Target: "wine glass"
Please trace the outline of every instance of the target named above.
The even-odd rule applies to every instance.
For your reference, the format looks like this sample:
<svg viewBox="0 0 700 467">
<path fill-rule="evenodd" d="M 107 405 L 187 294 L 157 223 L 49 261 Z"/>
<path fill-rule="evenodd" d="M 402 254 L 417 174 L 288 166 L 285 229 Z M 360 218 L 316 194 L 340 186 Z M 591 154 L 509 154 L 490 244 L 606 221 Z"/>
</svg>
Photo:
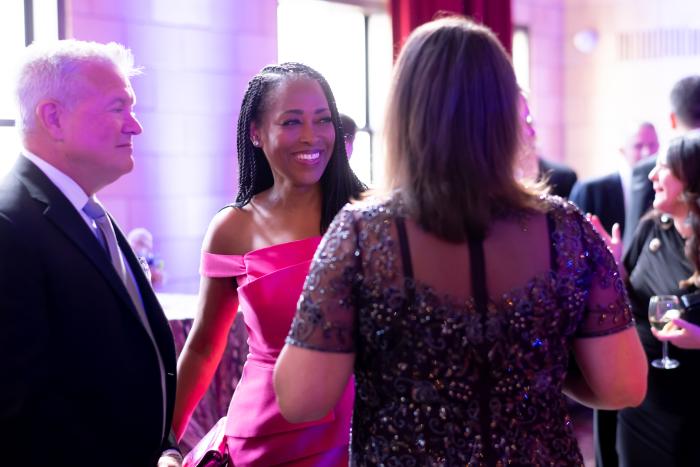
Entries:
<svg viewBox="0 0 700 467">
<path fill-rule="evenodd" d="M 682 314 L 682 309 L 680 305 L 678 297 L 673 295 L 660 295 L 656 296 L 652 296 L 649 303 L 649 321 L 652 327 L 658 330 L 662 330 L 672 319 L 679 318 Z M 679 362 L 668 357 L 668 341 L 662 341 L 662 358 L 654 360 L 650 363 L 653 367 L 663 369 L 673 369 L 679 366 Z"/>
</svg>

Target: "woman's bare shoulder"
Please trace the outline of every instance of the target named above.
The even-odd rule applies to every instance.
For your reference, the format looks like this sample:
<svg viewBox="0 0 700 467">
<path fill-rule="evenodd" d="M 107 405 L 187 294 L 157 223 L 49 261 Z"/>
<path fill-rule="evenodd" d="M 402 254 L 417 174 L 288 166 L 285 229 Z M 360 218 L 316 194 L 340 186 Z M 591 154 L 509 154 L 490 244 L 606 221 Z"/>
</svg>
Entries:
<svg viewBox="0 0 700 467">
<path fill-rule="evenodd" d="M 250 238 L 251 228 L 253 224 L 253 215 L 250 205 L 241 207 L 227 206 L 217 213 L 210 222 L 203 244 L 203 251 L 217 254 L 240 255 L 247 253 L 250 249 Z"/>
</svg>

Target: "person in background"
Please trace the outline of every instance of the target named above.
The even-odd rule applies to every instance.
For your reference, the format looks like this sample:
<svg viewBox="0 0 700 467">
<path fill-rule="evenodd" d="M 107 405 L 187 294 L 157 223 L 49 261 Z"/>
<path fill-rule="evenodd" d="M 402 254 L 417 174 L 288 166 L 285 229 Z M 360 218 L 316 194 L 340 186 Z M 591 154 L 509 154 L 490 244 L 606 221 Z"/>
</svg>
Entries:
<svg viewBox="0 0 700 467">
<path fill-rule="evenodd" d="M 239 169 L 239 189 L 235 203 L 222 209 L 212 220 L 203 244 L 199 309 L 179 360 L 178 392 L 173 425 L 177 435 L 181 436 L 195 407 L 209 385 L 224 350 L 229 330 L 240 306 L 249 335 L 249 355 L 229 408 L 226 424 L 226 444 L 235 465 L 337 466 L 347 465 L 350 423 L 354 391 L 352 382 L 346 382 L 342 396 L 317 422 L 301 424 L 289 423 L 280 414 L 272 386 L 272 373 L 275 361 L 284 343 L 310 262 L 323 234 L 340 208 L 351 199 L 360 196 L 365 188 L 350 169 L 343 142 L 340 118 L 329 85 L 320 74 L 308 66 L 296 62 L 266 67 L 250 81 L 241 106 L 237 137 Z"/>
<path fill-rule="evenodd" d="M 618 224 L 622 235 L 625 230 L 625 208 L 630 196 L 632 170 L 641 161 L 657 153 L 659 146 L 659 141 L 654 125 L 648 122 L 641 122 L 628 128 L 620 152 L 617 171 L 602 177 L 577 182 L 572 189 L 569 199 L 580 208 L 583 212 L 598 216 L 603 226 L 607 231 L 611 231 L 614 224 Z"/>
<path fill-rule="evenodd" d="M 584 212 L 596 217 L 606 231 L 617 230 L 612 235 L 619 236 L 625 232 L 625 218 L 626 206 L 630 197 L 632 171 L 634 166 L 642 160 L 656 154 L 659 148 L 658 138 L 654 125 L 648 122 L 641 122 L 628 128 L 620 151 L 618 171 L 602 177 L 577 182 L 572 189 L 570 200 Z M 617 413 L 614 411 L 594 410 L 594 441 L 596 457 L 596 466 L 601 467 L 616 467 L 618 463 L 616 448 Z"/>
<path fill-rule="evenodd" d="M 676 135 L 680 135 L 692 129 L 700 128 L 700 75 L 692 75 L 679 80 L 672 88 L 670 96 L 671 109 L 670 124 Z M 654 192 L 649 177 L 650 171 L 654 168 L 656 161 L 656 154 L 641 161 L 634 167 L 631 179 L 631 192 L 625 219 L 625 233 L 622 239 L 625 246 L 630 245 L 640 218 L 651 208 L 654 198 Z"/>
<path fill-rule="evenodd" d="M 75 467 L 178 466 L 181 458 L 169 429 L 175 396 L 175 347 L 167 320 L 125 236 L 97 199 L 96 193 L 133 169 L 134 138 L 143 131 L 134 113 L 135 97 L 129 78 L 137 73 L 131 52 L 119 44 L 65 40 L 28 46 L 19 71 L 17 89 L 23 150 L 16 164 L 0 185 L 0 372 L 0 435 L 3 465 L 22 466 L 70 465 Z"/>
<path fill-rule="evenodd" d="M 353 146 L 355 137 L 357 130 L 357 126 L 355 122 L 352 118 L 345 114 L 340 114 L 343 131 L 346 152 L 348 159 L 351 157 L 353 150 Z"/>
<path fill-rule="evenodd" d="M 165 277 L 164 264 L 162 260 L 157 258 L 154 253 L 154 246 L 153 236 L 151 232 L 145 228 L 141 227 L 137 227 L 130 231 L 127 236 L 127 240 L 137 256 L 142 266 L 150 279 L 151 283 L 156 290 L 165 284 Z"/>
<path fill-rule="evenodd" d="M 700 285 L 700 251 L 698 247 L 700 230 L 700 130 L 693 130 L 671 142 L 667 152 L 658 156 L 654 168 L 649 175 L 655 192 L 652 211 L 642 218 L 633 239 L 624 256 L 622 264 L 628 278 L 627 285 L 640 336 L 649 361 L 661 357 L 661 345 L 652 332 L 648 319 L 649 299 L 655 295 L 693 296 Z M 694 382 L 700 369 L 700 352 L 670 347 L 669 356 L 679 361 L 680 365 L 674 369 L 651 368 L 648 375 L 648 392 L 640 407 L 623 409 L 618 413 L 617 446 L 620 465 L 624 467 L 667 466 L 700 466 L 700 453 L 694 444 L 700 435 L 697 421 L 700 416 Z M 669 330 L 657 333 L 658 337 L 678 342 L 683 347 L 692 348 L 695 332 L 700 321 L 697 310 L 689 310 L 684 319 L 675 321 L 681 330 Z M 598 222 L 598 228 L 608 243 L 613 242 Z M 619 258 L 622 248 L 611 244 L 611 248 Z M 683 328 L 685 322 L 690 324 Z"/>
<path fill-rule="evenodd" d="M 518 156 L 517 171 L 517 177 L 526 181 L 544 181 L 550 188 L 550 193 L 564 198 L 568 197 L 577 179 L 576 173 L 568 167 L 541 157 L 537 145 L 537 135 L 534 123 L 525 94 L 521 91 L 519 99 L 519 113 L 522 130 L 523 142 Z"/>
<path fill-rule="evenodd" d="M 546 180 L 547 184 L 551 187 L 551 194 L 559 196 L 563 198 L 567 198 L 577 180 L 577 175 L 570 167 L 541 157 L 538 158 L 539 175 L 541 179 Z"/>
<path fill-rule="evenodd" d="M 508 55 L 490 30 L 458 16 L 433 21 L 413 30 L 396 62 L 386 119 L 388 193 L 382 197 L 348 205 L 339 212 L 316 252 L 285 346 L 277 361 L 274 380 L 278 403 L 284 417 L 293 422 L 311 422 L 324 416 L 341 398 L 354 371 L 357 393 L 352 427 L 351 465 L 583 465 L 583 461 L 570 421 L 564 392 L 593 407 L 619 408 L 638 404 L 644 397 L 647 366 L 615 262 L 601 237 L 571 203 L 524 188 L 514 175 L 520 135 L 518 108 L 519 91 Z M 566 372 L 571 357 L 576 359 L 578 372 Z"/>
</svg>

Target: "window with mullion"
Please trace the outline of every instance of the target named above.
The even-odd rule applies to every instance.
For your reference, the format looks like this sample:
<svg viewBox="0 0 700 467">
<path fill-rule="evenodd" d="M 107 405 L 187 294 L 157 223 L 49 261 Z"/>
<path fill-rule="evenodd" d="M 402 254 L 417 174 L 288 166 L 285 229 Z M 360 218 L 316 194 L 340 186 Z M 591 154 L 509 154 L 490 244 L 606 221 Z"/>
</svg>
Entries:
<svg viewBox="0 0 700 467">
<path fill-rule="evenodd" d="M 34 41 L 54 40 L 62 36 L 61 18 L 63 13 L 63 0 L 10 0 L 0 2 L 0 61 L 3 65 L 0 69 L 0 177 L 6 173 L 12 165 L 20 149 L 19 139 L 16 128 L 16 105 L 14 96 L 16 69 L 20 56 L 25 46 Z"/>
<path fill-rule="evenodd" d="M 310 65 L 324 75 L 332 89 L 340 112 L 349 116 L 356 122 L 358 130 L 356 135 L 350 164 L 355 172 L 365 183 L 372 184 L 379 180 L 381 144 L 377 143 L 383 121 L 384 102 L 391 73 L 392 59 L 391 24 L 387 14 L 380 8 L 368 8 L 364 2 L 339 2 L 315 0 L 279 0 L 278 13 L 278 62 L 295 61 Z M 300 26 L 309 24 L 309 18 L 313 18 L 313 26 Z"/>
</svg>

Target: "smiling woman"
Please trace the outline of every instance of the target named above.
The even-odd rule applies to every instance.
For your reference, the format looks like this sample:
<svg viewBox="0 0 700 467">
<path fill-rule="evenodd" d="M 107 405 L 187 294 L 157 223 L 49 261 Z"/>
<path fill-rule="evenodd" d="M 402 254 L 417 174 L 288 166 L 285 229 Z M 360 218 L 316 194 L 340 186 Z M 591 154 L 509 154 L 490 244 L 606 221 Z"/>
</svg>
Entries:
<svg viewBox="0 0 700 467">
<path fill-rule="evenodd" d="M 384 106 L 389 84 L 393 57 L 391 24 L 386 0 L 350 0 L 341 2 L 320 0 L 278 0 L 277 29 L 278 56 L 280 60 L 305 62 L 322 73 L 328 80 L 334 91 L 340 111 L 353 118 L 357 125 L 353 156 L 349 163 L 361 180 L 369 184 L 378 182 L 381 178 L 383 149 L 380 143 Z M 309 18 L 314 18 L 314 27 L 300 29 L 299 24 L 306 24 Z M 333 41 L 319 39 L 333 36 Z"/>
<path fill-rule="evenodd" d="M 620 465 L 654 465 L 673 466 L 700 465 L 700 453 L 694 444 L 700 435 L 697 423 L 700 413 L 694 381 L 700 369 L 700 352 L 689 349 L 687 340 L 700 324 L 700 315 L 687 309 L 683 321 L 673 320 L 685 330 L 677 333 L 674 326 L 665 328 L 661 335 L 650 327 L 648 316 L 651 297 L 655 295 L 676 295 L 690 310 L 700 283 L 700 130 L 695 130 L 671 141 L 667 152 L 659 155 L 655 167 L 649 175 L 655 191 L 653 209 L 642 218 L 626 251 L 622 263 L 628 274 L 627 287 L 636 321 L 636 326 L 649 362 L 663 355 L 662 345 L 654 337 L 670 339 L 674 345 L 669 347 L 668 356 L 680 363 L 677 369 L 650 368 L 647 395 L 640 406 L 621 410 L 617 416 L 617 451 L 620 457 Z"/>
<path fill-rule="evenodd" d="M 209 385 L 224 350 L 227 336 L 240 305 L 249 335 L 249 356 L 229 407 L 226 431 L 228 448 L 235 465 L 303 465 L 336 466 L 348 464 L 348 443 L 353 394 L 352 382 L 344 386 L 342 399 L 316 422 L 300 424 L 286 422 L 280 413 L 272 386 L 273 367 L 288 331 L 309 265 L 321 237 L 340 208 L 352 198 L 358 197 L 364 188 L 350 168 L 341 136 L 340 119 L 333 95 L 325 79 L 310 67 L 295 62 L 266 67 L 250 81 L 242 104 L 237 131 L 239 186 L 236 202 L 222 209 L 211 222 L 203 247 L 199 309 L 179 361 L 177 400 L 173 425 L 176 435 L 181 436 L 194 409 Z"/>
<path fill-rule="evenodd" d="M 286 80 L 272 94 L 268 108 L 260 124 L 251 124 L 251 135 L 254 145 L 265 153 L 274 178 L 278 185 L 289 183 L 298 186 L 313 186 L 321 177 L 334 148 L 336 136 L 329 107 L 320 85 L 316 81 L 305 78 Z"/>
</svg>

